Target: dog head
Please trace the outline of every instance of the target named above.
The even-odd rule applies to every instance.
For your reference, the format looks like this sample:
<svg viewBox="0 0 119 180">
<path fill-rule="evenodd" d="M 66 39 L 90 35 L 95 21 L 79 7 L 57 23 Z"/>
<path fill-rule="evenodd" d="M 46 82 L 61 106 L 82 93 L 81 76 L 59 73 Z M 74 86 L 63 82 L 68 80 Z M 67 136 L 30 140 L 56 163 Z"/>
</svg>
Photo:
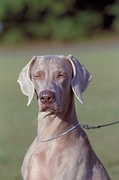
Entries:
<svg viewBox="0 0 119 180">
<path fill-rule="evenodd" d="M 28 95 L 28 106 L 31 102 L 33 97 L 34 91 L 35 90 L 37 95 L 40 111 L 53 110 L 60 111 L 63 107 L 65 103 L 66 106 L 67 102 L 67 99 L 69 99 L 73 89 L 74 93 L 80 102 L 83 103 L 82 96 L 82 94 L 86 89 L 92 77 L 90 74 L 82 64 L 75 58 L 71 55 L 67 56 L 59 55 L 46 55 L 44 56 L 34 56 L 31 60 L 22 70 L 20 74 L 18 80 L 19 85 L 20 83 L 21 90 L 27 97 Z"/>
</svg>

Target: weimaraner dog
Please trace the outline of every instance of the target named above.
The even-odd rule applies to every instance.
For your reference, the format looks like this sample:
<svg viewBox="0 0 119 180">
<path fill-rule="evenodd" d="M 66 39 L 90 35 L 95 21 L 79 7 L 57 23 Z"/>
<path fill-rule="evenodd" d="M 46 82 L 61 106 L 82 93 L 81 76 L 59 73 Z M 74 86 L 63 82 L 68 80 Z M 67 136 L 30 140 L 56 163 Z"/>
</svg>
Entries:
<svg viewBox="0 0 119 180">
<path fill-rule="evenodd" d="M 39 109 L 38 122 L 38 131 L 37 136 L 26 153 L 21 170 L 22 174 L 24 180 L 110 180 L 110 179 L 104 167 L 94 152 L 91 146 L 87 136 L 81 128 L 76 115 L 74 101 L 74 93 L 79 101 L 83 104 L 82 94 L 86 89 L 92 77 L 83 65 L 71 55 L 67 56 L 59 55 L 46 55 L 44 56 L 34 56 L 31 60 L 22 70 L 19 76 L 18 81 L 21 87 L 21 91 L 28 97 L 28 105 L 30 104 L 35 90 L 37 96 Z"/>
</svg>

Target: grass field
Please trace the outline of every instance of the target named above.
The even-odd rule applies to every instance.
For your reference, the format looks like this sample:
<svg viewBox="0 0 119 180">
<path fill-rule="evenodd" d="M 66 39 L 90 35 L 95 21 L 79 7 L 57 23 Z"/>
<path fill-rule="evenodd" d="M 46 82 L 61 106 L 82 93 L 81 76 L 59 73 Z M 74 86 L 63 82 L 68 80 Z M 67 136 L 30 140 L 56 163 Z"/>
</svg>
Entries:
<svg viewBox="0 0 119 180">
<path fill-rule="evenodd" d="M 80 45 L 76 44 L 72 45 L 56 45 L 52 44 L 46 45 L 45 44 L 39 45 L 32 45 L 21 47 L 6 48 L 1 47 L 0 50 L 0 180 L 21 180 L 20 168 L 22 163 L 23 158 L 27 149 L 34 138 L 36 134 L 37 122 L 37 104 L 35 96 L 32 103 L 29 107 L 26 106 L 27 102 L 27 98 L 21 92 L 19 86 L 16 81 L 21 70 L 30 59 L 33 55 L 52 54 L 62 54 L 67 55 L 71 53 L 76 57 L 85 65 L 90 72 L 92 74 L 93 78 L 87 91 L 83 94 L 83 98 L 85 103 L 82 106 L 76 99 L 76 106 L 79 122 L 84 124 L 95 125 L 108 123 L 113 122 L 119 119 L 119 42 L 112 42 L 100 42 L 99 44 L 95 42 Z M 119 179 L 119 124 L 116 125 L 96 130 L 86 130 L 92 145 L 96 153 L 99 157 L 103 163 L 107 170 L 112 180 L 116 180 Z"/>
</svg>

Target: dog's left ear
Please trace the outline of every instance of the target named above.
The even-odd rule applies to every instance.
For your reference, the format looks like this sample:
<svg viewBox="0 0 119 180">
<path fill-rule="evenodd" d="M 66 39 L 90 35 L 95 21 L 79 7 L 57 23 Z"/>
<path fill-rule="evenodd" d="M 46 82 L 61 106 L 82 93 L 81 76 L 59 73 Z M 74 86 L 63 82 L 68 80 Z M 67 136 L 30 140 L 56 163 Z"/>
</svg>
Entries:
<svg viewBox="0 0 119 180">
<path fill-rule="evenodd" d="M 34 93 L 34 86 L 30 78 L 30 71 L 33 64 L 36 60 L 37 58 L 38 57 L 34 56 L 33 57 L 29 63 L 24 67 L 19 75 L 19 77 L 17 81 L 20 85 L 22 93 L 26 95 L 27 97 L 28 95 L 28 101 L 27 106 L 31 103 Z"/>
<path fill-rule="evenodd" d="M 81 96 L 81 94 L 85 91 L 88 86 L 90 81 L 91 81 L 92 77 L 85 67 L 85 66 L 81 64 L 78 60 L 73 57 L 73 55 L 68 55 L 67 57 L 71 64 L 73 71 L 73 76 L 71 84 L 72 88 L 73 91 L 79 101 L 83 104 L 82 94 Z"/>
</svg>

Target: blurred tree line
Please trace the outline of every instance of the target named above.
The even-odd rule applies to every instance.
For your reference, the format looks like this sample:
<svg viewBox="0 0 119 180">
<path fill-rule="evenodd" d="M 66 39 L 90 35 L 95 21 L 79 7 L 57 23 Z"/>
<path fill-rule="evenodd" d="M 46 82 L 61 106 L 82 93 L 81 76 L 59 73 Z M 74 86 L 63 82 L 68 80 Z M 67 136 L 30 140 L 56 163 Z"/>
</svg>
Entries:
<svg viewBox="0 0 119 180">
<path fill-rule="evenodd" d="M 104 31 L 109 31 L 118 32 L 119 28 L 119 0 L 97 0 L 99 1 L 91 0 L 50 0 L 0 0 L 0 37 L 1 41 L 6 41 L 17 42 L 28 39 L 53 39 L 62 41 L 66 41 L 77 40 L 82 38 L 89 37 Z"/>
</svg>

